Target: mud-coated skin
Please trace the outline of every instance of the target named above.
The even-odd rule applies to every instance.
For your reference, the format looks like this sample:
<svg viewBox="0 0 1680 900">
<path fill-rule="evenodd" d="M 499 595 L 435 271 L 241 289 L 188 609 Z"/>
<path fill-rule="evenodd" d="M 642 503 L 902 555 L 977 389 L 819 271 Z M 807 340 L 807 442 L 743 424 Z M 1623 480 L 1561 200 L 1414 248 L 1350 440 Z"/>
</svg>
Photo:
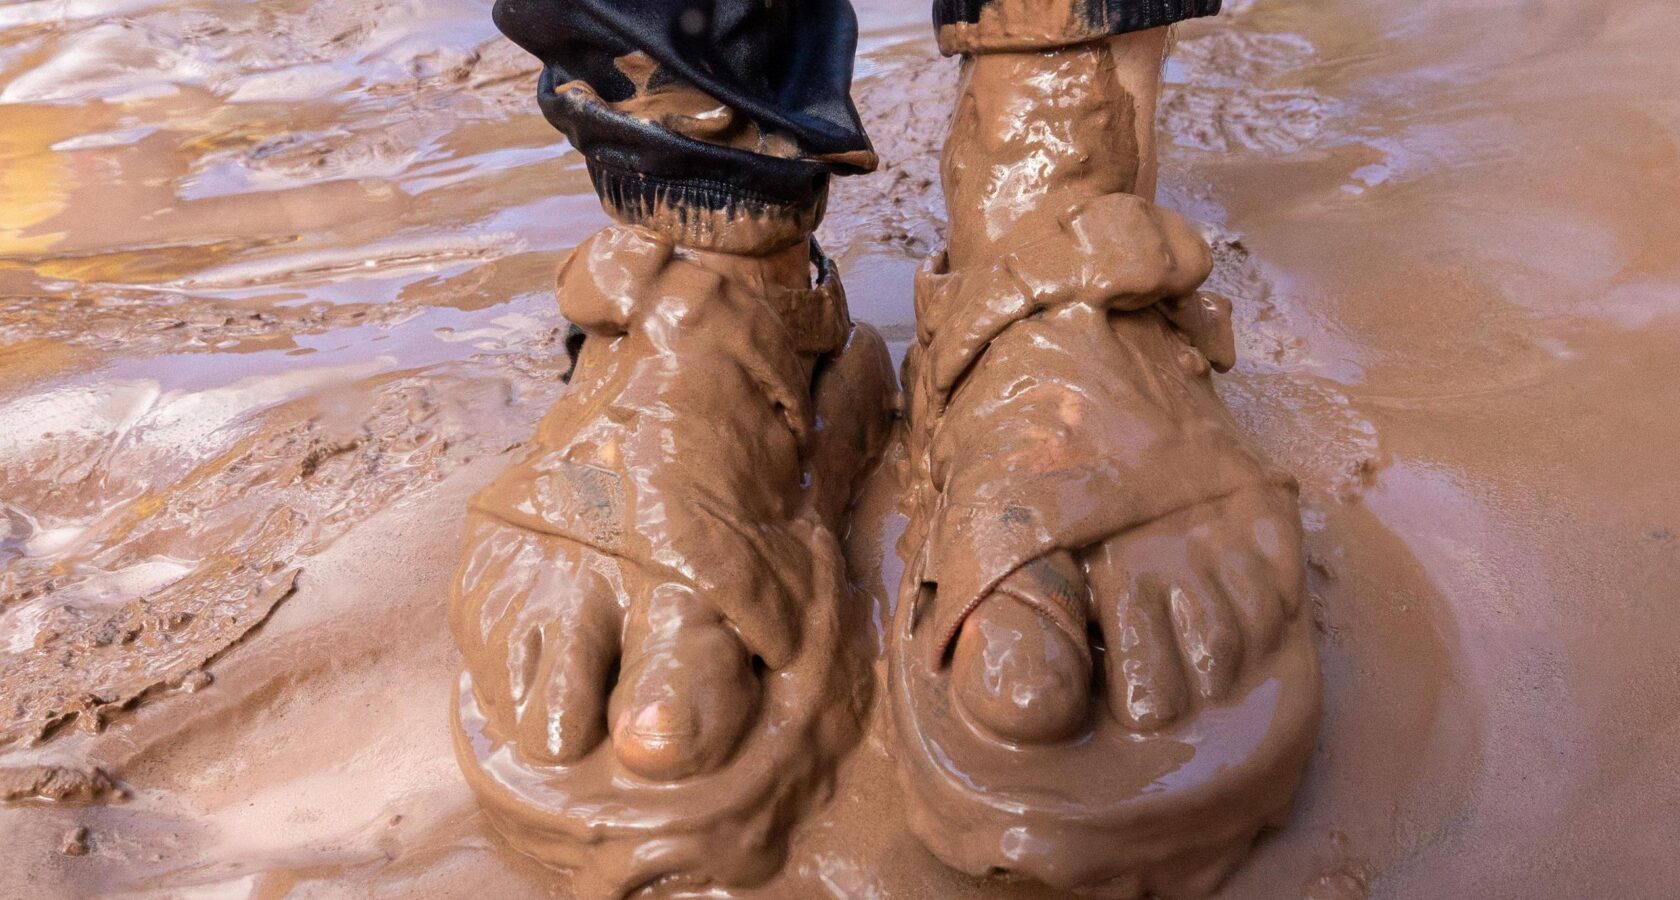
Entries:
<svg viewBox="0 0 1680 900">
<path fill-rule="evenodd" d="M 934 0 L 934 18 L 940 49 L 946 54 L 1036 50 L 1081 44 L 1112 36 L 1164 27 L 1187 19 L 1218 14 L 1222 0 Z"/>
<path fill-rule="evenodd" d="M 1259 828 L 1282 817 L 1311 748 L 1318 715 L 1317 664 L 1301 609 L 1302 563 L 1295 483 L 1251 449 L 1212 389 L 1211 373 L 1235 361 L 1227 302 L 1195 293 L 1211 269 L 1211 255 L 1194 226 L 1153 204 L 1153 107 L 1165 34 L 1154 32 L 1049 52 L 985 54 L 967 58 L 942 173 L 951 222 L 949 249 L 925 264 L 917 279 L 918 340 L 905 359 L 912 479 L 904 587 L 889 646 L 892 717 L 912 829 L 941 860 L 974 875 L 1001 872 L 1113 896 L 1206 894 L 1238 863 Z"/>
<path fill-rule="evenodd" d="M 816 287 L 810 286 L 813 253 L 804 243 L 752 257 L 680 248 L 649 229 L 615 225 L 581 244 L 560 273 L 561 308 L 586 334 L 568 394 L 547 414 L 525 454 L 473 500 L 450 606 L 452 629 L 465 657 L 455 715 L 457 756 L 492 821 L 514 846 L 548 864 L 577 870 L 575 884 L 585 896 L 619 896 L 659 879 L 698 884 L 747 884 L 763 880 L 779 867 L 790 823 L 820 798 L 837 758 L 854 742 L 868 694 L 860 606 L 845 581 L 838 539 L 854 484 L 884 443 L 894 393 L 884 345 L 870 328 L 851 325 L 833 269 L 818 257 Z"/>
</svg>

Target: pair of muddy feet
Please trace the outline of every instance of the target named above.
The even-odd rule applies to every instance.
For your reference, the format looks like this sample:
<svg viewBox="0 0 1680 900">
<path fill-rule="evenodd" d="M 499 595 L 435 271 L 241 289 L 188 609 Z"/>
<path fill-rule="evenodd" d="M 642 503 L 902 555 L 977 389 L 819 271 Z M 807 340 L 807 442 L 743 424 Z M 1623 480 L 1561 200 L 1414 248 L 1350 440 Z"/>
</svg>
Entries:
<svg viewBox="0 0 1680 900">
<path fill-rule="evenodd" d="M 1286 806 L 1314 735 L 1316 668 L 1300 618 L 1300 529 L 1293 484 L 1250 451 L 1211 388 L 1210 370 L 1233 362 L 1228 304 L 1195 292 L 1212 265 L 1205 243 L 1186 221 L 1149 203 L 1158 36 L 1126 53 L 1119 44 L 969 58 L 944 163 L 951 249 L 925 265 L 917 281 L 918 338 L 904 364 L 910 470 L 905 586 L 890 637 L 890 704 L 911 829 L 943 860 L 974 875 L 1006 871 L 1062 886 L 1126 895 L 1207 890 Z M 555 865 L 581 868 L 603 892 L 622 893 L 664 878 L 731 883 L 759 881 L 777 867 L 788 824 L 814 805 L 856 732 L 868 668 L 845 633 L 863 626 L 845 582 L 839 540 L 855 484 L 884 447 L 896 394 L 881 338 L 849 320 L 835 273 L 807 240 L 745 256 L 680 247 L 646 227 L 620 224 L 589 238 L 566 263 L 559 284 L 563 312 L 581 331 L 570 392 L 544 420 L 526 456 L 474 500 L 450 617 L 467 662 L 459 697 L 457 751 L 492 818 L 514 845 Z"/>
</svg>

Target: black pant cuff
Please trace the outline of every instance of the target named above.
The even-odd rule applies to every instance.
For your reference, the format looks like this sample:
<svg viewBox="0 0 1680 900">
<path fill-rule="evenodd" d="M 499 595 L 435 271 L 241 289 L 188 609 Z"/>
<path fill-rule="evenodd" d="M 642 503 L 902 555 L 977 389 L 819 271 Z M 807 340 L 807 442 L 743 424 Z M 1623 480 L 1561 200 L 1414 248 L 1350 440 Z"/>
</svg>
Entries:
<svg viewBox="0 0 1680 900">
<path fill-rule="evenodd" d="M 731 253 L 755 255 L 773 252 L 808 237 L 820 222 L 826 201 L 826 186 L 799 202 L 776 200 L 725 183 L 698 178 L 666 178 L 592 159 L 587 161 L 590 177 L 606 211 L 619 221 L 651 228 L 681 246 Z"/>
</svg>

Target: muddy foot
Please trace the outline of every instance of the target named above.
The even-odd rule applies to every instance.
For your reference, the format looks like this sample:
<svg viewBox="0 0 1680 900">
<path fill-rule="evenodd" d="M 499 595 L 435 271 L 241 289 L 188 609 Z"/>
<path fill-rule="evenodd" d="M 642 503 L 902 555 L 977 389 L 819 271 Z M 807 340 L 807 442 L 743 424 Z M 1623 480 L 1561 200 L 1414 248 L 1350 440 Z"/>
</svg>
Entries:
<svg viewBox="0 0 1680 900">
<path fill-rule="evenodd" d="M 940 599 L 932 616 L 945 637 L 953 706 L 991 736 L 1015 743 L 1057 741 L 1073 735 L 1088 722 L 1094 689 L 1118 721 L 1135 731 L 1153 731 L 1229 694 L 1247 666 L 1262 664 L 1299 608 L 1302 583 L 1299 521 L 1292 482 L 1253 454 L 1210 387 L 1205 333 L 1188 334 L 1159 308 L 1114 312 L 1075 302 L 1007 324 L 948 389 L 938 373 L 955 351 L 938 336 L 920 353 L 916 380 L 928 443 L 928 490 L 936 497 L 926 555 L 940 565 L 984 572 L 969 600 Z M 1134 197 L 1115 196 L 1079 204 L 1066 216 L 1070 229 L 1122 235 L 1109 250 L 1125 245 L 1190 246 L 1192 231 Z M 1206 256 L 1187 250 L 1165 256 L 1186 260 L 1192 282 L 1206 272 Z M 967 301 L 988 315 L 1003 304 L 971 289 Z M 933 581 L 943 595 L 971 579 L 942 576 Z M 1161 290 L 1185 280 L 1181 274 L 1163 271 Z M 965 326 L 967 313 L 956 311 L 945 324 Z"/>
<path fill-rule="evenodd" d="M 1092 674 L 1090 639 L 1095 636 L 1103 664 L 1101 689 L 1111 713 L 1131 730 L 1151 731 L 1172 723 L 1201 703 L 1223 700 L 1239 680 L 1244 663 L 1258 663 L 1275 649 L 1287 623 L 1296 615 L 1301 597 L 1300 538 L 1293 499 L 1283 487 L 1242 491 L 1166 515 L 1081 551 L 1077 561 L 1064 551 L 1030 563 L 1009 578 L 963 622 L 954 647 L 951 671 L 953 699 L 975 723 L 1004 739 L 1021 743 L 1057 740 L 1073 734 L 1087 718 Z M 1057 592 L 1086 609 L 1069 620 L 1045 615 L 1036 604 L 1018 599 L 1024 585 L 1048 583 L 1039 593 Z M 1157 479 L 1181 477 L 1179 472 L 1162 472 Z M 1094 635 L 1083 626 L 1086 620 L 1096 623 Z"/>
<path fill-rule="evenodd" d="M 1177 512 L 1104 542 L 1084 555 L 1105 645 L 1108 706 L 1116 717 L 1133 729 L 1148 730 L 1165 726 L 1192 708 L 1192 703 L 1225 700 L 1246 665 L 1258 665 L 1276 648 L 1285 627 L 1301 605 L 1302 579 L 1299 520 L 1293 497 L 1283 488 L 1250 489 Z"/>
<path fill-rule="evenodd" d="M 968 872 L 1010 871 L 1070 889 L 1129 884 L 1163 893 L 1192 890 L 1181 859 L 1208 857 L 1228 872 L 1258 829 L 1283 813 L 1311 746 L 1319 698 L 1311 636 L 1299 615 L 1302 565 L 1294 483 L 1249 448 L 1211 388 L 1208 334 L 1186 332 L 1163 308 L 1115 309 L 1077 299 L 1028 312 L 996 328 L 981 321 L 1019 302 L 1017 282 L 1039 280 L 1026 262 L 1030 248 L 987 275 L 926 270 L 920 289 L 957 307 L 910 356 L 912 459 L 920 459 L 912 519 L 906 531 L 907 585 L 891 646 L 895 725 L 915 832 L 944 860 Z M 1116 237 L 1094 251 L 1123 253 L 1123 245 L 1175 243 L 1145 239 L 1164 219 L 1140 200 L 1116 195 L 1074 204 L 1065 215 L 1066 232 Z M 966 361 L 960 345 L 974 334 L 986 337 Z M 1156 290 L 1177 286 L 1181 276 L 1165 271 Z"/>
<path fill-rule="evenodd" d="M 741 884 L 765 877 L 778 865 L 787 829 L 855 733 L 856 674 L 836 623 L 850 615 L 838 540 L 853 486 L 883 444 L 893 395 L 885 349 L 874 332 L 847 321 L 843 295 L 827 263 L 803 244 L 753 257 L 679 249 L 646 229 L 614 225 L 576 249 L 559 279 L 563 312 L 586 332 L 568 393 L 545 418 L 525 456 L 473 500 L 464 553 L 451 602 L 452 625 L 466 661 L 456 737 L 463 765 L 491 816 L 512 843 L 553 866 L 587 868 L 582 878 L 611 895 L 658 878 Z"/>
<path fill-rule="evenodd" d="M 1210 252 L 1193 225 L 1151 203 L 1153 102 L 1165 34 L 1144 32 L 1101 45 L 964 58 L 964 80 L 943 164 L 952 227 L 948 252 L 926 264 L 917 282 L 918 342 L 906 358 L 914 496 L 905 536 L 906 582 L 890 648 L 893 714 L 913 831 L 942 859 L 971 874 L 1008 872 L 1062 887 L 1130 895 L 1206 892 L 1237 862 L 1258 829 L 1282 815 L 1311 746 L 1317 714 L 1316 658 L 1299 615 L 1302 566 L 1295 484 L 1250 448 L 1213 390 L 1210 373 L 1234 362 L 1228 303 L 1196 292 L 1212 266 Z"/>
</svg>

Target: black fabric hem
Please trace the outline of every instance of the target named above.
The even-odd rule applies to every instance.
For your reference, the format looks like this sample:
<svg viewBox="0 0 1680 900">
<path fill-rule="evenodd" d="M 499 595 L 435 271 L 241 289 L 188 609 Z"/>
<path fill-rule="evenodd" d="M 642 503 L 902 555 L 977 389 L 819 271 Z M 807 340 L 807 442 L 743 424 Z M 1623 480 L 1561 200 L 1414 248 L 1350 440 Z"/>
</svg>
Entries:
<svg viewBox="0 0 1680 900">
<path fill-rule="evenodd" d="M 693 177 L 665 178 L 633 168 L 616 166 L 597 159 L 585 159 L 592 183 L 607 212 L 619 221 L 649 227 L 683 246 L 754 255 L 772 251 L 810 236 L 820 221 L 826 206 L 826 189 L 798 202 L 788 202 L 725 183 Z"/>
<path fill-rule="evenodd" d="M 725 186 L 695 194 L 703 203 L 735 196 L 777 205 L 812 206 L 826 191 L 830 174 L 861 174 L 872 166 L 873 152 L 849 95 L 856 36 L 856 18 L 847 0 L 496 0 L 491 13 L 499 30 L 544 63 L 537 94 L 545 116 L 590 162 L 637 170 L 664 181 L 705 183 Z M 791 141 L 796 153 L 782 156 L 708 143 L 612 108 L 641 91 L 673 82 L 689 85 L 756 123 L 763 131 Z M 622 64 L 636 54 L 655 64 L 645 84 L 637 85 Z"/>
<path fill-rule="evenodd" d="M 823 206 L 826 193 L 824 189 L 798 202 L 790 202 L 743 189 L 727 183 L 698 178 L 668 178 L 650 174 L 638 169 L 614 165 L 597 159 L 587 159 L 586 163 L 594 188 L 606 207 L 628 221 L 642 221 L 651 217 L 659 209 L 673 209 L 720 214 L 730 218 L 740 215 L 804 220 L 816 217 Z"/>
<path fill-rule="evenodd" d="M 820 205 L 829 185 L 831 165 L 804 159 L 788 159 L 700 141 L 616 111 L 583 92 L 556 92 L 552 70 L 545 69 L 539 83 L 539 103 L 547 119 L 584 154 L 594 178 L 598 170 L 618 171 L 645 183 L 662 194 L 676 193 L 703 210 L 723 210 L 735 206 L 813 208 Z"/>
</svg>

